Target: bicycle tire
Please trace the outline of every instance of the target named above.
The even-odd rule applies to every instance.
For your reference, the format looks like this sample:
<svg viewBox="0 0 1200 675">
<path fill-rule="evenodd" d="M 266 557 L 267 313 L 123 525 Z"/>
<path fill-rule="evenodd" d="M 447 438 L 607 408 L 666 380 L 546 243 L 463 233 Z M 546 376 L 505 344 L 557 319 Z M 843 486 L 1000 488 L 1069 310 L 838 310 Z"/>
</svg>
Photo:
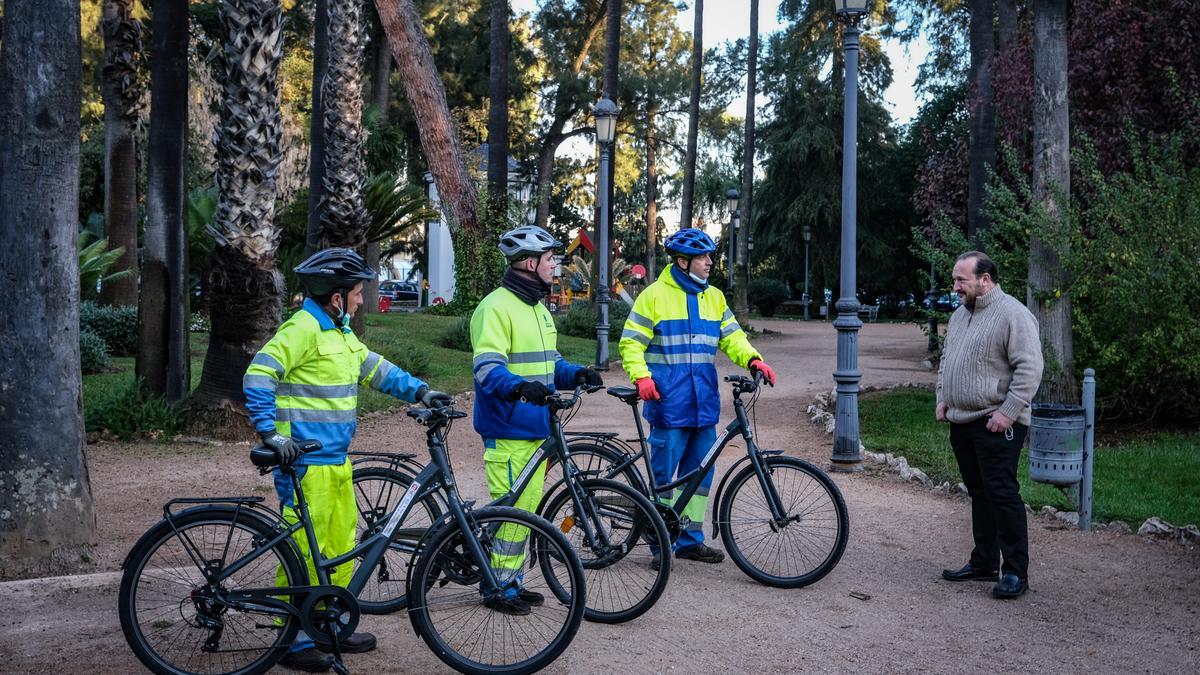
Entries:
<svg viewBox="0 0 1200 675">
<path fill-rule="evenodd" d="M 783 588 L 798 588 L 812 584 L 826 576 L 839 562 L 847 544 L 849 532 L 849 516 L 844 500 L 837 486 L 827 474 L 809 462 L 790 456 L 772 456 L 763 458 L 764 469 L 775 487 L 789 519 L 782 526 L 772 521 L 769 508 L 753 466 L 746 466 L 732 479 L 718 506 L 718 525 L 726 549 L 737 566 L 750 577 L 765 585 Z"/>
<path fill-rule="evenodd" d="M 628 456 L 611 446 L 599 444 L 589 440 L 569 442 L 569 448 L 573 461 L 580 472 L 580 479 L 606 479 L 617 480 L 629 485 L 639 492 L 645 495 L 647 491 L 646 484 L 636 466 L 632 464 L 618 473 L 611 470 L 625 461 Z M 542 499 L 537 512 L 542 512 L 542 508 L 563 489 L 565 478 L 562 474 L 557 455 L 552 453 L 548 458 Z"/>
<path fill-rule="evenodd" d="M 614 624 L 630 621 L 642 615 L 655 605 L 668 584 L 671 567 L 671 540 L 666 526 L 654 505 L 639 491 L 619 481 L 594 479 L 580 482 L 586 502 L 583 513 L 579 513 L 569 491 L 561 490 L 541 514 L 567 536 L 568 540 L 579 555 L 583 565 L 588 598 L 584 618 L 590 621 Z M 607 545 L 587 540 L 584 528 L 577 524 L 585 519 L 593 532 L 606 531 L 609 540 Z M 665 552 L 665 563 L 655 569 L 652 561 Z"/>
<path fill-rule="evenodd" d="M 543 605 L 531 607 L 529 616 L 514 616 L 501 613 L 485 607 L 477 582 L 467 584 L 440 571 L 443 565 L 460 564 L 464 534 L 453 521 L 431 534 L 418 556 L 412 575 L 409 612 L 414 630 L 443 662 L 460 672 L 484 675 L 505 675 L 538 671 L 554 661 L 569 645 L 581 623 L 586 603 L 583 569 L 578 557 L 568 544 L 564 535 L 540 516 L 512 507 L 485 507 L 468 514 L 472 524 L 472 536 L 478 537 L 485 551 L 490 551 L 498 528 L 504 524 L 519 525 L 531 529 L 520 579 L 509 581 L 530 590 L 545 591 Z M 550 555 L 559 563 L 554 572 L 562 577 L 557 583 L 569 585 L 569 592 L 565 602 L 550 593 L 538 558 Z M 554 631 L 544 645 L 518 649 L 517 640 L 540 637 Z"/>
<path fill-rule="evenodd" d="M 203 560 L 219 560 L 221 551 L 229 541 L 227 560 L 238 558 L 277 535 L 274 524 L 259 514 L 218 504 L 190 509 L 174 516 L 174 525 L 163 519 L 140 538 L 126 560 L 119 591 L 118 612 L 123 633 L 134 654 L 150 670 L 161 675 L 208 674 L 217 673 L 245 675 L 264 672 L 278 661 L 295 639 L 300 621 L 290 614 L 280 627 L 273 615 L 243 612 L 230 608 L 202 612 L 192 594 L 205 585 L 204 577 L 183 546 L 180 537 L 185 535 L 197 549 Z M 235 573 L 236 585 L 221 584 L 227 589 L 273 587 L 277 566 L 284 568 L 289 585 L 302 586 L 308 583 L 307 571 L 294 546 L 285 539 Z M 235 648 L 211 653 L 200 649 L 215 631 L 198 626 L 198 615 L 217 616 L 222 627 L 220 641 L 231 644 L 230 625 L 249 629 L 251 642 L 245 634 L 233 639 Z M 165 647 L 179 646 L 188 657 L 186 664 L 163 652 Z M 232 662 L 241 654 L 252 658 L 248 663 Z M 253 657 L 254 643 L 261 644 L 260 653 Z M 249 624 L 231 619 L 249 617 Z"/>
<path fill-rule="evenodd" d="M 375 564 L 375 569 L 358 595 L 360 611 L 364 614 L 377 615 L 393 613 L 405 608 L 407 604 L 406 589 L 407 573 L 417 541 L 405 535 L 418 529 L 425 530 L 442 518 L 442 508 L 432 493 L 412 507 L 402 526 L 393 536 L 393 542 Z M 405 470 L 377 465 L 354 468 L 352 480 L 359 514 L 356 532 L 356 541 L 363 541 L 399 503 L 415 477 Z"/>
</svg>

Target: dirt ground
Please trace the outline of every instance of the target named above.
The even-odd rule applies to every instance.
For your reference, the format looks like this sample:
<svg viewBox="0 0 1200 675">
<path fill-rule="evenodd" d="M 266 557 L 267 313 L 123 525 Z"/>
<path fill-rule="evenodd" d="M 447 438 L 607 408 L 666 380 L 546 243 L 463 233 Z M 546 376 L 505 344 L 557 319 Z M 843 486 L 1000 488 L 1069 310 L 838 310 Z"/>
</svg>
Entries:
<svg viewBox="0 0 1200 675">
<path fill-rule="evenodd" d="M 567 652 L 550 668 L 550 672 L 842 672 L 865 673 L 951 672 L 1200 673 L 1200 552 L 1131 535 L 1081 533 L 1052 522 L 1030 519 L 1030 592 L 1018 601 L 1000 602 L 989 597 L 990 584 L 942 582 L 940 569 L 962 565 L 969 552 L 969 504 L 964 497 L 940 495 L 888 476 L 866 473 L 835 476 L 851 511 L 850 543 L 839 566 L 817 585 L 797 590 L 770 589 L 753 582 L 728 561 L 716 566 L 676 561 L 669 587 L 656 607 L 633 623 L 611 626 L 585 623 Z M 173 497 L 271 493 L 269 483 L 249 466 L 245 445 L 98 444 L 88 447 L 88 457 L 101 539 L 92 574 L 0 583 L 0 671 L 122 673 L 142 671 L 121 635 L 115 607 L 120 561 L 137 537 L 161 516 L 161 504 Z M 762 322 L 758 325 L 781 332 L 757 343 L 781 378 L 780 386 L 763 394 L 758 406 L 758 432 L 761 443 L 827 465 L 832 442 L 803 415 L 815 393 L 831 388 L 835 360 L 835 331 L 828 323 Z M 922 368 L 924 337 L 909 325 L 866 324 L 860 335 L 862 385 L 933 381 L 934 374 Z M 446 670 L 413 632 L 405 613 L 388 617 L 364 617 L 361 627 L 381 637 L 375 653 L 348 657 L 347 664 L 357 672 L 442 672 Z M 424 453 L 422 430 L 398 412 L 365 420 L 356 447 Z M 466 419 L 451 432 L 452 454 L 463 493 L 486 498 L 478 439 Z M 610 396 L 591 396 L 570 428 L 633 431 L 628 409 Z M 737 447 L 726 451 L 717 475 L 739 457 Z"/>
</svg>

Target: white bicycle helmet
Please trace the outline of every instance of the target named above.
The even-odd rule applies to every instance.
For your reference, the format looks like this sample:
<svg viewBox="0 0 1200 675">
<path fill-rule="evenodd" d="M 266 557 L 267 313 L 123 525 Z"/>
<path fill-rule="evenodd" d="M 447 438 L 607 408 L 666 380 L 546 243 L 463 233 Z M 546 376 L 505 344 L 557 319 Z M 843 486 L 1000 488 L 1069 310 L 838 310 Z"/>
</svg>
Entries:
<svg viewBox="0 0 1200 675">
<path fill-rule="evenodd" d="M 563 244 L 552 236 L 547 230 L 537 226 L 526 225 L 515 228 L 501 235 L 499 239 L 499 248 L 510 264 L 531 256 L 539 256 L 547 251 L 562 248 Z"/>
</svg>

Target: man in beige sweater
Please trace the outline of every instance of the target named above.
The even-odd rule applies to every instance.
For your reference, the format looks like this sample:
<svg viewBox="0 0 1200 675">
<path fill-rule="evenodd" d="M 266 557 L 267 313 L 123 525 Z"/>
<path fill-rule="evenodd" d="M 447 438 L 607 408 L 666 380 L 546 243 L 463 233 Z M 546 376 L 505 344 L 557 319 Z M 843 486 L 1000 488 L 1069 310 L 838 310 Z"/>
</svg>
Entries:
<svg viewBox="0 0 1200 675">
<path fill-rule="evenodd" d="M 1043 366 L 1038 324 L 1023 303 L 1003 292 L 997 282 L 997 266 L 985 253 L 974 251 L 959 256 L 953 271 L 954 290 L 962 302 L 949 321 L 937 383 L 936 420 L 950 422 L 950 442 L 972 502 L 973 550 L 968 564 L 959 570 L 943 570 L 942 577 L 951 581 L 984 580 L 997 581 L 991 595 L 1000 598 L 1017 598 L 1027 590 L 1028 544 L 1026 515 L 1017 480 L 1017 466 L 1030 421 L 1030 404 L 1040 384 Z"/>
</svg>

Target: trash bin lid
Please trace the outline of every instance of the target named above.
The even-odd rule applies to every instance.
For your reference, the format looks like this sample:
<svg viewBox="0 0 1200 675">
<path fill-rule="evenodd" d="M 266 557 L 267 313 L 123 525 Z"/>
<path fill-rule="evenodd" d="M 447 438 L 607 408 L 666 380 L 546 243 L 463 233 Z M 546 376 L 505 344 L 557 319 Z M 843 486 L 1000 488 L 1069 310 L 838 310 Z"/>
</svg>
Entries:
<svg viewBox="0 0 1200 675">
<path fill-rule="evenodd" d="M 1083 406 L 1071 404 L 1041 403 L 1031 405 L 1031 413 L 1032 417 L 1051 419 L 1065 418 L 1083 416 L 1084 412 Z"/>
</svg>

